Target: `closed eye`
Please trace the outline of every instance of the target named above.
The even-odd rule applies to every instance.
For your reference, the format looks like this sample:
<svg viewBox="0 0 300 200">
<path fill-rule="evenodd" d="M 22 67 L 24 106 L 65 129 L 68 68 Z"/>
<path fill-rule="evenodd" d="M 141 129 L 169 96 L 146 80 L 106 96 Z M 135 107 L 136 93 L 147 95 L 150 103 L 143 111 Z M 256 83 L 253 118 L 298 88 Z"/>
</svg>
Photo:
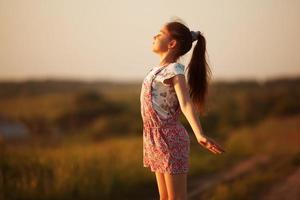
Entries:
<svg viewBox="0 0 300 200">
<path fill-rule="evenodd" d="M 158 34 L 154 37 L 157 37 L 161 35 L 162 34 Z"/>
</svg>

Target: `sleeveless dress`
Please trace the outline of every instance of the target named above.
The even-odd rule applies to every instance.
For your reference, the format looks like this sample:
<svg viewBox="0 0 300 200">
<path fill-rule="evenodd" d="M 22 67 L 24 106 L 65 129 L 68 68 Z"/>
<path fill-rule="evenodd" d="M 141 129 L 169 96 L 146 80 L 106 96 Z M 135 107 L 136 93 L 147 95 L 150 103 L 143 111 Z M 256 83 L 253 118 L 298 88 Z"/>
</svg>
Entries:
<svg viewBox="0 0 300 200">
<path fill-rule="evenodd" d="M 140 98 L 141 106 L 141 114 L 143 122 L 143 167 L 149 167 L 152 172 L 175 174 L 187 173 L 189 169 L 189 163 L 190 141 L 189 134 L 179 120 L 179 117 L 181 113 L 181 109 L 179 105 L 175 112 L 165 118 L 158 114 L 158 112 L 154 109 L 152 99 L 152 83 L 156 76 L 165 67 L 159 67 L 157 68 L 153 68 L 147 75 L 143 81 Z"/>
</svg>

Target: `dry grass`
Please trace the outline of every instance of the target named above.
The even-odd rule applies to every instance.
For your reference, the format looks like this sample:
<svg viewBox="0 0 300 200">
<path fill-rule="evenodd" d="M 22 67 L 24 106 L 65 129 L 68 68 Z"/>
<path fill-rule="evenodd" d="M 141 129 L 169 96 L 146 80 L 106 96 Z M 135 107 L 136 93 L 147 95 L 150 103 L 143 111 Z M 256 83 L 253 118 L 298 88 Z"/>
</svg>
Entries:
<svg viewBox="0 0 300 200">
<path fill-rule="evenodd" d="M 3 199 L 121 199 L 142 199 L 146 196 L 157 193 L 154 175 L 142 166 L 142 137 L 125 137 L 110 139 L 96 143 L 80 141 L 65 144 L 56 147 L 36 146 L 14 146 L 2 144 L 1 148 L 0 173 L 0 188 Z M 260 154 L 268 155 L 273 158 L 267 172 L 263 169 L 254 169 L 250 173 L 236 179 L 216 185 L 216 187 L 204 194 L 209 199 L 231 199 L 238 196 L 240 200 L 250 194 L 259 195 L 270 182 L 275 182 L 291 171 L 294 165 L 299 165 L 299 162 L 291 162 L 300 154 L 299 147 L 300 136 L 298 130 L 300 130 L 300 116 L 291 118 L 270 119 L 256 127 L 247 127 L 234 131 L 227 141 L 223 141 L 227 153 L 222 156 L 215 156 L 198 145 L 191 148 L 190 167 L 190 172 L 189 176 L 193 176 L 213 173 L 222 170 L 243 158 Z"/>
</svg>

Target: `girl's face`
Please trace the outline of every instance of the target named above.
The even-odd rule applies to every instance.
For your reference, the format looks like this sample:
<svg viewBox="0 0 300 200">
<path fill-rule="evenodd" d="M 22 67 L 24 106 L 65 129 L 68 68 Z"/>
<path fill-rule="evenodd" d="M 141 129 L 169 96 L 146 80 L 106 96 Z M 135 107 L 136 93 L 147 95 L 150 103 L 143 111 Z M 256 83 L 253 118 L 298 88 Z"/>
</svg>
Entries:
<svg viewBox="0 0 300 200">
<path fill-rule="evenodd" d="M 158 34 L 153 37 L 154 40 L 152 44 L 152 51 L 159 54 L 162 53 L 167 52 L 168 50 L 170 40 L 171 42 L 170 36 L 165 26 L 163 26 Z"/>
</svg>

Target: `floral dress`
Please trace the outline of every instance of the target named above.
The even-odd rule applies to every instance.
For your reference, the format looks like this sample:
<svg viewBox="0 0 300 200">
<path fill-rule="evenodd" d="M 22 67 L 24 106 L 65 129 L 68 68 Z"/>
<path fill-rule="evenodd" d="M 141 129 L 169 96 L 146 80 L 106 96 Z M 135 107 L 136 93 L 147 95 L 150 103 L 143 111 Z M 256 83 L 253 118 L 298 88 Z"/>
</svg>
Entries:
<svg viewBox="0 0 300 200">
<path fill-rule="evenodd" d="M 178 74 L 182 74 L 182 70 L 178 68 L 182 69 L 182 65 L 178 63 L 172 63 L 163 67 L 155 67 L 150 70 L 143 81 L 140 98 L 141 106 L 141 114 L 143 121 L 143 167 L 150 167 L 152 172 L 156 172 L 174 174 L 187 173 L 189 168 L 189 163 L 190 141 L 189 135 L 184 126 L 180 123 L 179 118 L 181 111 L 173 86 L 167 86 L 159 88 L 158 84 L 159 80 L 163 81 Z M 156 94 L 166 98 L 159 99 L 155 97 Z"/>
</svg>

